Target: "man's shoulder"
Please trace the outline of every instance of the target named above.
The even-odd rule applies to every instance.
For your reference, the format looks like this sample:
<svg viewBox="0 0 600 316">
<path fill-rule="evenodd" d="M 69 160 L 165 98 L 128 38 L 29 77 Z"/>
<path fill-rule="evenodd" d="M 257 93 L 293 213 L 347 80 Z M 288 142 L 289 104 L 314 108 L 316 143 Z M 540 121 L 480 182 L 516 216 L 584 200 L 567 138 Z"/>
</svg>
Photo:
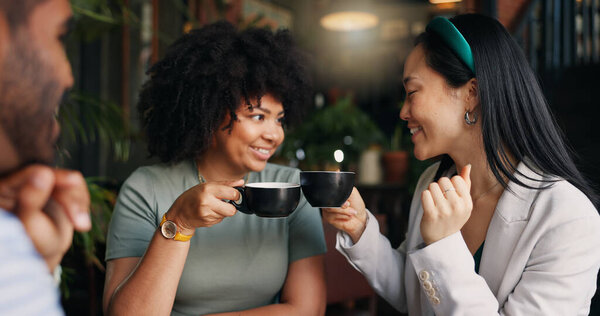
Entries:
<svg viewBox="0 0 600 316">
<path fill-rule="evenodd" d="M 19 218 L 6 210 L 0 209 L 0 256 L 0 315 L 19 315 L 28 314 L 32 315 L 39 314 L 58 315 L 62 314 L 59 303 L 57 290 L 54 285 L 46 264 L 34 247 Z"/>
</svg>

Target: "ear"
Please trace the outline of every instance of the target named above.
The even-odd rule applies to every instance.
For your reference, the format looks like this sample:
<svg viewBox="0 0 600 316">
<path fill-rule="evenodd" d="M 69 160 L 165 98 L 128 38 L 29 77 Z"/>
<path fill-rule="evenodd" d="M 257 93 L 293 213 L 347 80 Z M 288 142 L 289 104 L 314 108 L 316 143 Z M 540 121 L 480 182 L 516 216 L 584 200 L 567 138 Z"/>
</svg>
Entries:
<svg viewBox="0 0 600 316">
<path fill-rule="evenodd" d="M 467 91 L 466 95 L 467 109 L 471 111 L 475 109 L 479 104 L 478 84 L 476 79 L 472 78 L 465 84 Z"/>
</svg>

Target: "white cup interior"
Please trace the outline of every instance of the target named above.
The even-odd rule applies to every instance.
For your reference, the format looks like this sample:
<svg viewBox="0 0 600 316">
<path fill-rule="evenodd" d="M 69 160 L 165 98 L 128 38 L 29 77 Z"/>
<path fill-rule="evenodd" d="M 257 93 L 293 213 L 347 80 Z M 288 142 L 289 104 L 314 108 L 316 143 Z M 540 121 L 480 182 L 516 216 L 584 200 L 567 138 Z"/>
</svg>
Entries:
<svg viewBox="0 0 600 316">
<path fill-rule="evenodd" d="M 259 188 L 290 188 L 299 187 L 300 185 L 298 184 L 282 182 L 260 182 L 256 183 L 253 183 L 245 184 L 246 187 Z"/>
</svg>

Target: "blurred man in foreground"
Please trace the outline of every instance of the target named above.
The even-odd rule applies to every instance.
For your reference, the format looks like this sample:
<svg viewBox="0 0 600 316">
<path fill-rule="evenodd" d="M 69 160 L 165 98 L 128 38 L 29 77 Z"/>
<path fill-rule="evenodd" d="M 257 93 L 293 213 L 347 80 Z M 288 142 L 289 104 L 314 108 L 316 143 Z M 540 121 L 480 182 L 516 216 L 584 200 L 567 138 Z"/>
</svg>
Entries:
<svg viewBox="0 0 600 316">
<path fill-rule="evenodd" d="M 71 17 L 71 10 L 68 0 L 0 0 L 0 271 L 0 315 L 63 315 L 56 285 L 51 274 L 59 274 L 59 263 L 72 242 L 73 229 L 86 232 L 91 226 L 89 216 L 89 195 L 84 179 L 79 172 L 51 168 L 59 127 L 55 118 L 62 97 L 73 84 L 71 69 L 64 50 L 63 40 L 67 33 Z"/>
</svg>

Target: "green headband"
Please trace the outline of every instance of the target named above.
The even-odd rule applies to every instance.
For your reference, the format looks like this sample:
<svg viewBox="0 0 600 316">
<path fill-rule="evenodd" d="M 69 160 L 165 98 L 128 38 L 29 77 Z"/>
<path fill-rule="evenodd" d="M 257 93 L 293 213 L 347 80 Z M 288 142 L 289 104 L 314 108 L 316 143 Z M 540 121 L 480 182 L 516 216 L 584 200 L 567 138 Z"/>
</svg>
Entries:
<svg viewBox="0 0 600 316">
<path fill-rule="evenodd" d="M 449 46 L 452 50 L 465 64 L 475 75 L 474 61 L 470 46 L 458 29 L 447 18 L 441 17 L 436 17 L 427 25 L 426 30 L 434 32 L 442 38 L 445 44 Z"/>
</svg>

